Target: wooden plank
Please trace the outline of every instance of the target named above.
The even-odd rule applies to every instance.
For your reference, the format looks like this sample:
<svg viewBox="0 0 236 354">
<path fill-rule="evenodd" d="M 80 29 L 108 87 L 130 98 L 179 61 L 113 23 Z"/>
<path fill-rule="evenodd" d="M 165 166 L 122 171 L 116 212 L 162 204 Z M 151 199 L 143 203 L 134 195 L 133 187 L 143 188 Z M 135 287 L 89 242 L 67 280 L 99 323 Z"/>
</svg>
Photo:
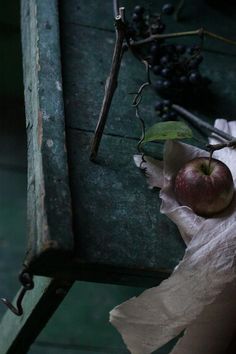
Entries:
<svg viewBox="0 0 236 354">
<path fill-rule="evenodd" d="M 31 264 L 33 271 L 38 274 L 44 274 L 48 270 L 52 274 L 73 277 L 77 279 L 143 286 L 156 284 L 168 276 L 171 271 L 182 257 L 184 250 L 184 244 L 174 224 L 169 221 L 167 217 L 159 213 L 160 201 L 157 191 L 151 191 L 147 188 L 145 179 L 133 163 L 133 155 L 136 151 L 136 141 L 119 137 L 105 136 L 102 143 L 103 155 L 96 164 L 89 162 L 89 153 L 92 134 L 72 129 L 68 131 L 68 152 L 71 157 L 70 164 L 71 187 L 73 191 L 74 221 L 74 226 L 76 241 L 76 252 L 75 257 L 71 265 L 56 269 L 53 265 L 46 270 L 38 265 Z M 153 144 L 152 148 L 154 153 L 158 144 Z M 158 150 L 160 155 L 160 146 Z"/>
<path fill-rule="evenodd" d="M 72 284 L 71 282 L 62 281 L 58 280 L 40 277 L 35 277 L 34 282 L 35 282 L 35 286 L 33 290 L 27 292 L 23 301 L 23 306 L 24 312 L 22 316 L 18 317 L 9 310 L 7 311 L 0 324 L 0 341 L 1 345 L 0 352 L 2 354 L 23 354 L 28 352 L 30 346 L 45 325 L 66 295 Z"/>
<path fill-rule="evenodd" d="M 74 244 L 72 226 L 71 203 L 68 177 L 67 158 L 65 146 L 64 114 L 62 92 L 58 19 L 57 1 L 37 0 L 22 0 L 22 9 L 21 13 L 22 25 L 22 38 L 23 54 L 25 98 L 27 125 L 28 147 L 28 228 L 29 242 L 25 264 L 28 265 L 32 260 L 42 262 L 46 270 L 48 263 L 61 264 L 69 259 L 74 250 Z"/>
</svg>

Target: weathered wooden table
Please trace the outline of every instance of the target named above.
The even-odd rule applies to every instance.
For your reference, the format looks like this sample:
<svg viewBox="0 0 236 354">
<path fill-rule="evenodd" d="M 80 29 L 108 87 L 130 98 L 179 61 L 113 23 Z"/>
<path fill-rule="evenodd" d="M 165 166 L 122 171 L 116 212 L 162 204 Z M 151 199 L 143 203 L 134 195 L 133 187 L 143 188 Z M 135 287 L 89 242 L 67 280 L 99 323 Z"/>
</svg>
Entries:
<svg viewBox="0 0 236 354">
<path fill-rule="evenodd" d="M 90 147 L 103 97 L 105 81 L 109 71 L 114 43 L 114 30 L 112 16 L 112 1 L 95 2 L 91 0 L 66 0 L 59 3 L 55 0 L 22 0 L 22 39 L 28 144 L 28 226 L 29 244 L 24 263 L 35 276 L 35 288 L 26 294 L 23 303 L 24 315 L 16 318 L 9 310 L 1 323 L 1 353 L 25 353 L 32 342 L 60 303 L 75 280 L 83 280 L 145 286 L 155 286 L 168 275 L 184 254 L 184 245 L 174 224 L 159 212 L 160 201 L 157 192 L 148 190 L 145 180 L 133 163 L 133 155 L 136 151 L 137 141 L 140 135 L 140 128 L 131 104 L 132 98 L 128 92 L 135 92 L 145 78 L 143 67 L 129 54 L 125 54 L 121 67 L 119 82 L 96 164 L 89 161 Z M 222 116 L 233 119 L 236 107 L 234 96 L 236 91 L 235 68 L 236 49 L 215 41 L 208 40 L 204 70 L 213 79 L 212 94 L 204 103 L 199 102 L 198 111 L 203 115 L 212 117 Z M 178 24 L 169 24 L 169 31 L 199 28 L 204 25 L 212 31 L 231 38 L 236 31 L 236 22 L 232 11 L 221 12 L 221 5 L 203 1 L 187 1 L 183 14 L 183 21 Z M 148 98 L 143 107 L 147 126 L 156 122 L 153 107 Z M 162 144 L 156 144 L 150 148 L 156 156 L 162 157 Z M 205 138 L 196 130 L 192 143 L 201 145 Z M 136 2 L 132 0 L 123 2 L 128 15 Z M 192 43 L 193 38 L 186 41 Z"/>
</svg>

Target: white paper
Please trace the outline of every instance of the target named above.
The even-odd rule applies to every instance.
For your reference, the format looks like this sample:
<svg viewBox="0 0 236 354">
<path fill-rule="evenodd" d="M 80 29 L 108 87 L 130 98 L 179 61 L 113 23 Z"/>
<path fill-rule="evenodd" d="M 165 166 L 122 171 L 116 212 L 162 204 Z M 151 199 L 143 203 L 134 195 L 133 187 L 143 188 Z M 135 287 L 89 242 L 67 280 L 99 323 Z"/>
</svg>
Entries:
<svg viewBox="0 0 236 354">
<path fill-rule="evenodd" d="M 173 192 L 173 179 L 177 171 L 189 160 L 198 156 L 207 156 L 208 153 L 192 146 L 173 141 L 168 141 L 165 146 L 164 159 L 164 168 L 157 162 L 145 157 L 146 163 L 139 164 L 140 156 L 135 156 L 135 164 L 146 169 L 151 189 L 155 186 L 163 186 L 159 195 L 162 199 L 161 212 L 166 214 L 172 221 L 176 223 L 187 246 L 184 258 L 175 269 L 170 278 L 162 282 L 160 286 L 146 290 L 138 297 L 133 298 L 118 306 L 111 311 L 110 318 L 111 322 L 120 332 L 128 348 L 132 354 L 148 354 L 159 348 L 184 330 L 186 330 L 183 338 L 179 340 L 171 354 L 225 354 L 236 328 L 236 281 L 235 261 L 236 249 L 236 197 L 228 209 L 217 216 L 209 219 L 197 216 L 190 208 L 178 205 Z M 235 182 L 236 178 L 236 150 L 226 148 L 215 152 L 214 156 L 227 164 L 231 171 Z M 228 122 L 219 118 L 215 124 L 218 128 L 236 136 L 236 122 Z M 217 142 L 211 139 L 211 143 Z"/>
</svg>

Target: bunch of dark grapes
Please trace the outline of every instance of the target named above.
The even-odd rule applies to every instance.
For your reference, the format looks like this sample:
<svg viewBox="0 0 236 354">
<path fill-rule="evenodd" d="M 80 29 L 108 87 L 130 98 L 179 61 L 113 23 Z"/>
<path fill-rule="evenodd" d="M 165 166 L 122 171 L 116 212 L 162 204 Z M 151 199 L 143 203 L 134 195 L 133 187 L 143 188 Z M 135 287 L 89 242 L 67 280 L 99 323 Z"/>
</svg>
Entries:
<svg viewBox="0 0 236 354">
<path fill-rule="evenodd" d="M 187 48 L 185 45 L 160 43 L 156 42 L 151 45 L 149 49 L 150 55 L 150 64 L 152 72 L 157 78 L 154 82 L 154 87 L 160 95 L 178 98 L 179 97 L 187 94 L 187 96 L 203 89 L 210 83 L 208 79 L 202 76 L 200 70 L 200 65 L 203 60 L 200 47 L 196 45 Z"/>
<path fill-rule="evenodd" d="M 201 47 L 197 45 L 188 46 L 169 42 L 172 40 L 156 39 L 151 42 L 138 46 L 139 53 L 144 59 L 148 60 L 151 71 L 153 74 L 152 83 L 153 81 L 153 87 L 159 95 L 165 99 L 170 99 L 174 102 L 182 103 L 195 96 L 198 97 L 203 93 L 211 81 L 201 74 L 200 67 L 203 59 Z M 144 7 L 137 5 L 134 9 L 132 15 L 132 20 L 128 27 L 128 35 L 131 40 L 136 40 L 144 39 L 152 35 L 159 34 L 164 34 L 166 30 L 166 26 L 163 20 L 164 15 L 170 15 L 174 13 L 174 8 L 172 4 L 165 4 L 162 8 L 160 14 L 152 15 L 146 13 Z M 163 110 L 158 110 L 163 119 L 167 119 L 167 114 L 174 117 L 174 112 L 167 108 Z"/>
</svg>

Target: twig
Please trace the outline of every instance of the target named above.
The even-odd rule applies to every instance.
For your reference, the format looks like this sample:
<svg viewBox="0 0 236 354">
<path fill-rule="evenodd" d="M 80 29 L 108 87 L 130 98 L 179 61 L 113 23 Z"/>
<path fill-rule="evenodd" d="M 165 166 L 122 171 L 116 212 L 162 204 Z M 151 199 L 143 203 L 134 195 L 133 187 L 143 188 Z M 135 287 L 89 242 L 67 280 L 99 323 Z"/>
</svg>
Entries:
<svg viewBox="0 0 236 354">
<path fill-rule="evenodd" d="M 139 106 L 142 100 L 142 96 L 143 90 L 147 87 L 151 85 L 150 73 L 149 66 L 148 62 L 146 60 L 142 60 L 143 64 L 145 65 L 147 77 L 147 81 L 140 86 L 138 91 L 135 96 L 132 103 L 132 106 L 135 107 L 136 118 L 138 118 L 140 122 L 141 128 L 141 137 L 137 146 L 137 149 L 140 154 L 141 151 L 141 145 L 145 138 L 145 123 L 141 116 L 140 117 Z"/>
<path fill-rule="evenodd" d="M 224 148 L 229 147 L 235 148 L 236 146 L 236 140 L 235 138 L 231 140 L 231 141 L 223 143 L 213 144 L 207 144 L 206 147 L 211 153 L 212 155 L 214 151 L 219 150 Z"/>
<path fill-rule="evenodd" d="M 177 3 L 176 9 L 174 15 L 176 21 L 180 20 L 179 19 L 179 16 L 183 8 L 185 1 L 186 0 L 179 0 L 178 5 Z"/>
<path fill-rule="evenodd" d="M 172 107 L 175 111 L 192 123 L 198 128 L 203 130 L 207 129 L 206 130 L 214 133 L 224 139 L 230 141 L 235 139 L 234 137 L 220 130 L 205 122 L 201 119 L 181 106 L 174 104 L 173 103 Z"/>
<path fill-rule="evenodd" d="M 90 160 L 93 161 L 95 160 L 98 150 L 106 122 L 110 107 L 114 93 L 117 87 L 117 81 L 119 73 L 120 67 L 121 62 L 123 54 L 123 44 L 125 37 L 125 24 L 123 20 L 124 18 L 124 8 L 119 8 L 119 15 L 115 18 L 116 34 L 116 40 L 113 55 L 110 73 L 106 81 L 104 97 L 100 113 L 98 122 L 96 127 L 91 149 Z"/>
<path fill-rule="evenodd" d="M 117 16 L 119 16 L 119 0 L 113 0 L 113 11 L 114 17 L 116 20 Z"/>
<path fill-rule="evenodd" d="M 159 34 L 155 34 L 151 35 L 145 39 L 137 41 L 132 41 L 131 46 L 135 47 L 152 42 L 159 39 L 159 40 L 164 39 L 174 38 L 190 36 L 198 36 L 202 38 L 202 37 L 207 36 L 224 42 L 228 44 L 235 45 L 236 45 L 236 41 L 229 39 L 214 33 L 206 30 L 203 28 L 198 28 L 200 29 L 189 31 L 179 32 L 173 33 Z"/>
<path fill-rule="evenodd" d="M 205 29 L 203 34 L 214 39 L 216 39 L 220 41 L 227 43 L 225 44 L 236 45 L 236 41 L 232 40 L 222 36 L 206 30 Z"/>
</svg>

